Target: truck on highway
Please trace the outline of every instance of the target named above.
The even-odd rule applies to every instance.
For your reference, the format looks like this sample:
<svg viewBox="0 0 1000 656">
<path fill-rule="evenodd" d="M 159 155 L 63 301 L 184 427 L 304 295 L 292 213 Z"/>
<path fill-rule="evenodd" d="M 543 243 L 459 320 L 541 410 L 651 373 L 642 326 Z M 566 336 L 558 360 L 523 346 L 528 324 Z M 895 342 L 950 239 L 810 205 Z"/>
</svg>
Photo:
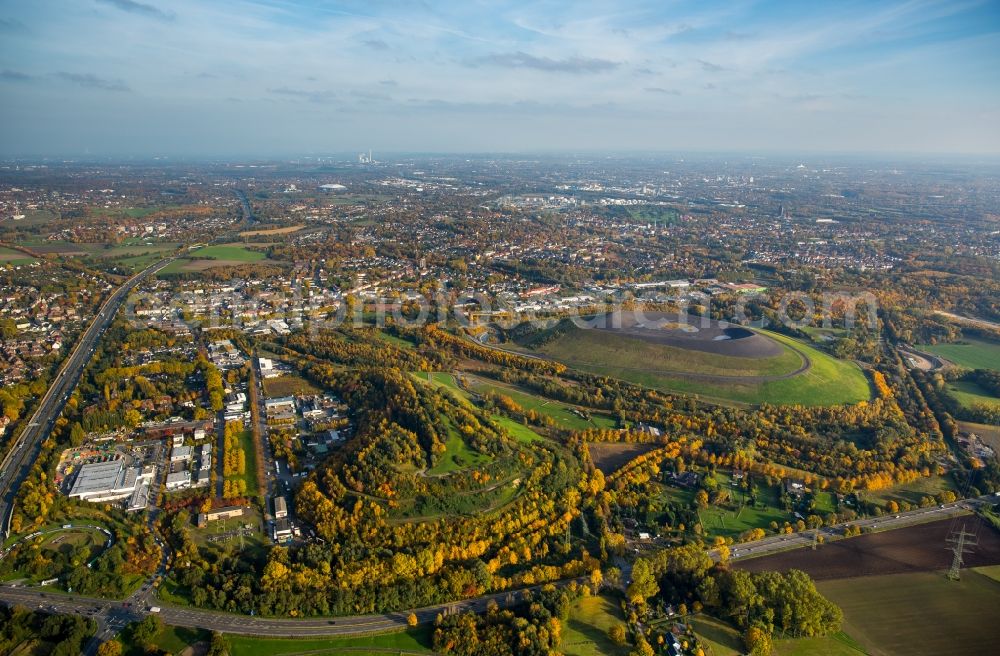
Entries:
<svg viewBox="0 0 1000 656">
<path fill-rule="evenodd" d="M 159 613 L 161 610 L 161 608 L 157 606 L 151 606 L 148 610 L 152 613 Z"/>
</svg>

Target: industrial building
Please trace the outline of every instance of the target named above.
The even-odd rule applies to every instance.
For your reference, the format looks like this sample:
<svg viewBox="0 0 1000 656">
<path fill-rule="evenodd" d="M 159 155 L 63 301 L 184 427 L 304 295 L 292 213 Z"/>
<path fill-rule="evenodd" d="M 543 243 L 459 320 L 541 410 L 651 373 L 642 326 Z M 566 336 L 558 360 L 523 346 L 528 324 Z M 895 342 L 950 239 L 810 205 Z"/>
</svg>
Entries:
<svg viewBox="0 0 1000 656">
<path fill-rule="evenodd" d="M 81 465 L 68 496 L 90 502 L 102 502 L 118 500 L 132 496 L 143 483 L 148 484 L 155 472 L 155 468 L 150 467 L 147 472 L 138 466 L 129 466 L 124 459 L 119 459 Z"/>
</svg>

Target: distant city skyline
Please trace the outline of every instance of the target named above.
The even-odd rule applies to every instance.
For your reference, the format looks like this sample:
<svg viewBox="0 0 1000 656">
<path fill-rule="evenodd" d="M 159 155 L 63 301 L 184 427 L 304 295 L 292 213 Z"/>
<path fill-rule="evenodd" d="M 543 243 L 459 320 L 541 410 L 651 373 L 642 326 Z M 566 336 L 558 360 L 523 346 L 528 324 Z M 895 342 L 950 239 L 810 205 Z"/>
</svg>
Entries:
<svg viewBox="0 0 1000 656">
<path fill-rule="evenodd" d="M 193 0 L 81 0 L 74 2 L 0 0 L 0 156 L 282 156 L 311 153 L 638 151 L 947 153 L 1000 154 L 1000 3 L 919 1 L 871 3 L 699 2 L 381 3 L 280 0 L 197 2 Z"/>
</svg>

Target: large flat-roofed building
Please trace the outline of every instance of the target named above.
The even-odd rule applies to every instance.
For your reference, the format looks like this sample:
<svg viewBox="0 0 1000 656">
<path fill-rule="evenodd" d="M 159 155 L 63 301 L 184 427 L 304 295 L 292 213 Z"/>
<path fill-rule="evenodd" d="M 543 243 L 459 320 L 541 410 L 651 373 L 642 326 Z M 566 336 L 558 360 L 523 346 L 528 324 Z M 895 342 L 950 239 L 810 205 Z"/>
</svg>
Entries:
<svg viewBox="0 0 1000 656">
<path fill-rule="evenodd" d="M 188 446 L 174 446 L 171 452 L 170 458 L 171 462 L 181 462 L 190 460 L 192 456 L 192 447 Z"/>
<path fill-rule="evenodd" d="M 295 409 L 295 398 L 291 396 L 265 400 L 265 408 L 267 416 L 281 415 L 289 413 L 294 413 Z"/>
<path fill-rule="evenodd" d="M 276 519 L 286 518 L 288 514 L 286 498 L 282 496 L 276 496 L 273 501 L 274 507 L 274 515 Z"/>
<path fill-rule="evenodd" d="M 277 519 L 273 526 L 273 538 L 275 542 L 280 542 L 291 539 L 293 536 L 293 530 L 291 524 L 287 518 L 283 519 Z"/>
<path fill-rule="evenodd" d="M 86 464 L 81 466 L 68 496 L 87 501 L 102 502 L 122 499 L 131 496 L 135 491 L 140 478 L 141 468 L 128 466 L 122 458 L 110 461 Z"/>
<path fill-rule="evenodd" d="M 176 490 L 190 487 L 191 483 L 191 471 L 186 470 L 174 473 L 169 473 L 166 478 L 165 484 L 167 490 Z"/>
<path fill-rule="evenodd" d="M 132 494 L 126 507 L 127 511 L 132 512 L 146 509 L 149 502 L 150 490 L 150 486 L 149 482 L 144 480 L 137 486 Z"/>
</svg>

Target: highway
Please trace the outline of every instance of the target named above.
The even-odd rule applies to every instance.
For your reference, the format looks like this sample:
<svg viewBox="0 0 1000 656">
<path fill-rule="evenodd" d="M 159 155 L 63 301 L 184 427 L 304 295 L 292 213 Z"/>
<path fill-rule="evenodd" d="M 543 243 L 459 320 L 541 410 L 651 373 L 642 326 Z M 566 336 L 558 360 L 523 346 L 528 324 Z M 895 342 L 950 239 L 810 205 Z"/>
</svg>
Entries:
<svg viewBox="0 0 1000 656">
<path fill-rule="evenodd" d="M 51 612 L 79 614 L 95 618 L 101 628 L 98 635 L 99 641 L 108 639 L 125 624 L 149 614 L 151 606 L 158 605 L 160 617 L 166 624 L 238 634 L 281 637 L 338 636 L 377 632 L 406 628 L 409 611 L 346 617 L 299 619 L 258 617 L 167 605 L 155 601 L 152 580 L 164 573 L 165 559 L 156 574 L 124 602 L 69 595 L 40 588 L 0 586 L 0 601 Z M 988 495 L 934 507 L 914 510 L 896 515 L 858 520 L 848 524 L 877 531 L 894 529 L 965 514 L 980 504 L 998 502 L 997 496 Z M 812 545 L 813 530 L 801 533 L 769 536 L 757 541 L 734 545 L 731 549 L 731 560 L 745 559 Z M 499 593 L 415 610 L 419 622 L 430 622 L 440 613 L 458 612 L 466 610 L 483 611 L 491 599 L 503 607 L 520 600 L 520 591 Z M 841 539 L 846 523 L 820 529 L 826 540 Z M 716 561 L 719 555 L 714 549 L 708 552 Z"/>
<path fill-rule="evenodd" d="M 13 444 L 0 465 L 0 520 L 4 539 L 9 537 L 13 504 L 20 486 L 27 476 L 40 451 L 41 445 L 60 415 L 69 396 L 75 388 L 101 337 L 111 324 L 117 312 L 132 290 L 146 277 L 157 272 L 173 261 L 172 257 L 156 263 L 135 275 L 116 289 L 100 308 L 97 316 L 79 339 L 70 354 L 63 363 L 18 440 Z"/>
<path fill-rule="evenodd" d="M 233 189 L 234 193 L 241 202 L 245 220 L 250 224 L 254 223 L 256 219 L 252 212 L 251 206 L 245 192 L 239 189 Z"/>
</svg>

